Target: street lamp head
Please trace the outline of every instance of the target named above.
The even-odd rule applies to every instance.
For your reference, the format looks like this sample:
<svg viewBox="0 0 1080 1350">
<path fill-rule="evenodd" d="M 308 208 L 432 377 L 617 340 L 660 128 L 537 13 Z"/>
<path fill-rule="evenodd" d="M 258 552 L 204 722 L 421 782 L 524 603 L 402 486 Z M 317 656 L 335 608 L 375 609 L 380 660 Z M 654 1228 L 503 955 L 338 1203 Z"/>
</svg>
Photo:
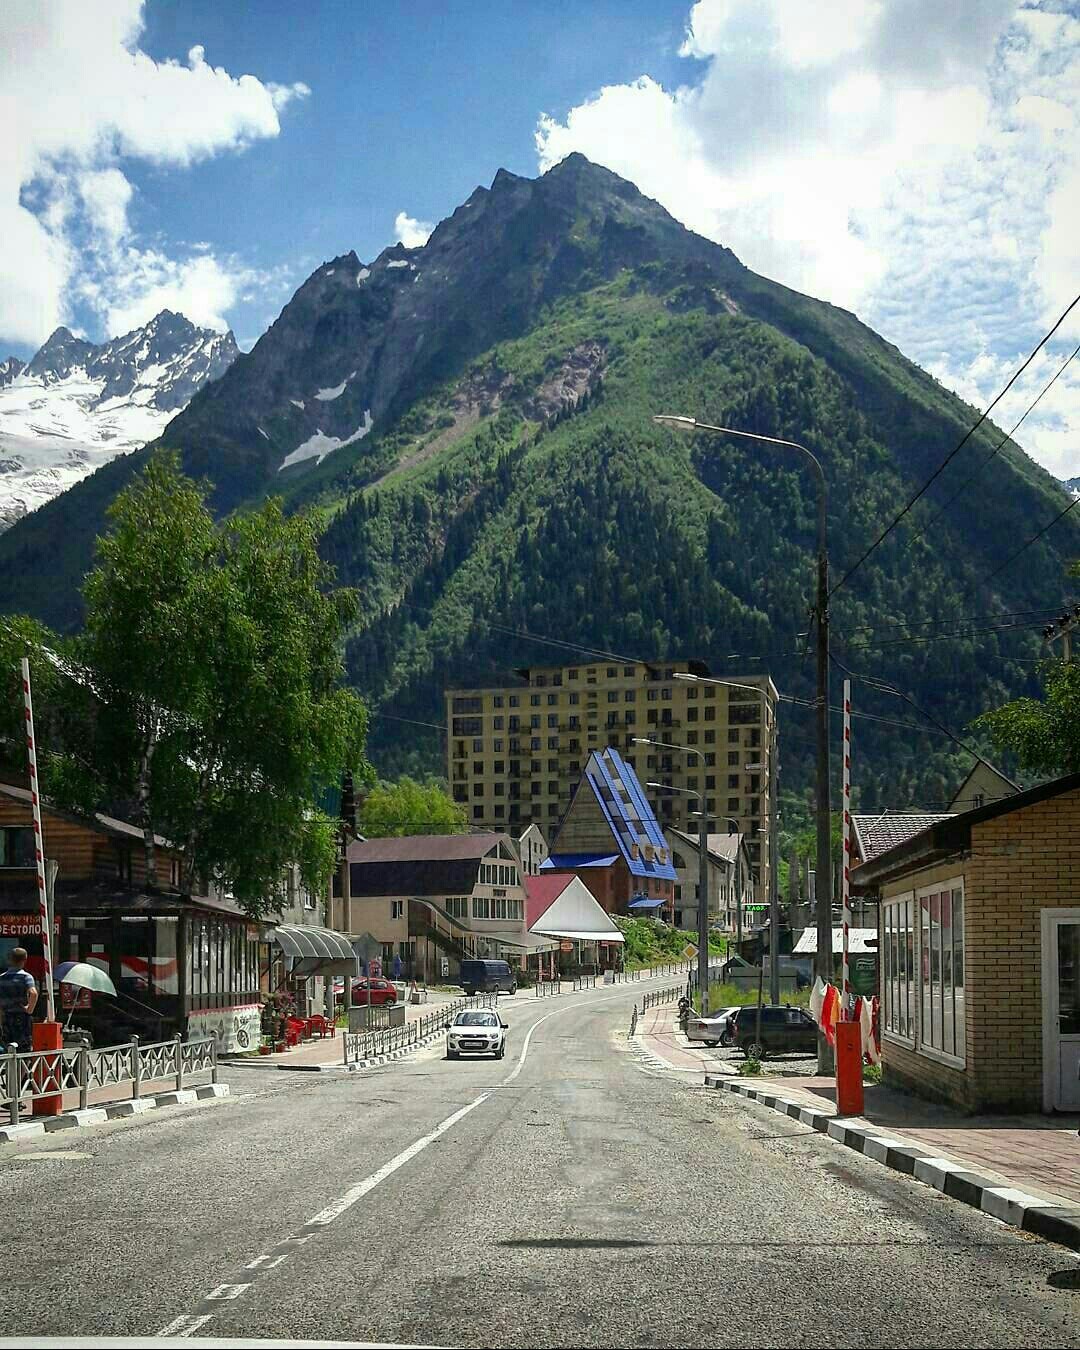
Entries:
<svg viewBox="0 0 1080 1350">
<path fill-rule="evenodd" d="M 653 743 L 649 738 L 635 737 L 632 738 L 632 743 L 638 745 L 650 745 Z"/>
<path fill-rule="evenodd" d="M 679 680 L 693 682 L 698 682 L 700 677 L 689 672 L 681 672 L 675 671 L 673 674 L 673 678 Z"/>
<path fill-rule="evenodd" d="M 671 426 L 683 430 L 694 430 L 698 425 L 696 419 L 682 415 L 674 415 L 662 414 L 653 416 L 654 423 Z"/>
</svg>

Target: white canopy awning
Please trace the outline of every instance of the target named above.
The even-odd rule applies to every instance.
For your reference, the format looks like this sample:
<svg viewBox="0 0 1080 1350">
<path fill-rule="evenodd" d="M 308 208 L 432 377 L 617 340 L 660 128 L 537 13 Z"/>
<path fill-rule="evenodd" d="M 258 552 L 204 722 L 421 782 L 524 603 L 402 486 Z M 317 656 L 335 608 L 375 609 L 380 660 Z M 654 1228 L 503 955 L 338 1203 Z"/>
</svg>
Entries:
<svg viewBox="0 0 1080 1350">
<path fill-rule="evenodd" d="M 522 930 L 500 931 L 474 930 L 469 930 L 471 935 L 495 943 L 529 952 L 537 952 L 554 950 L 558 944 L 544 936 Z"/>
</svg>

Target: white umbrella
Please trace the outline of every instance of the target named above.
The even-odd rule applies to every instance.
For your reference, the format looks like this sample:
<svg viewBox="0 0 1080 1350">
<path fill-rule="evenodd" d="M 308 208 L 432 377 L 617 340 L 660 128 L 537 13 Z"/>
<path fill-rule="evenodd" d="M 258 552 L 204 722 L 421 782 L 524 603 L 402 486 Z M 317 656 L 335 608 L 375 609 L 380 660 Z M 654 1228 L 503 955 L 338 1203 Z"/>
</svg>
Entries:
<svg viewBox="0 0 1080 1350">
<path fill-rule="evenodd" d="M 99 968 L 86 962 L 66 961 L 55 968 L 54 977 L 58 984 L 65 984 L 95 992 L 100 992 L 113 997 L 118 995 L 111 978 Z M 75 1010 L 74 1003 L 65 1024 L 65 1028 L 69 1026 Z"/>
</svg>

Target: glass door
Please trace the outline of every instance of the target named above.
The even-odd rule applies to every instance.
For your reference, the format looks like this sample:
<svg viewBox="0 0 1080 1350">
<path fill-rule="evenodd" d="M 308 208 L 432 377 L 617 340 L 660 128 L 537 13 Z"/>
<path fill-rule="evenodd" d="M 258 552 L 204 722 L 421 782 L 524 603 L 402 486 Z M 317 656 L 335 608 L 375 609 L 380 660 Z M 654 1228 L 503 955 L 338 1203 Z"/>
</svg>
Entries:
<svg viewBox="0 0 1080 1350">
<path fill-rule="evenodd" d="M 1051 984 L 1049 1004 L 1049 1043 L 1045 1048 L 1049 1063 L 1053 1110 L 1080 1110 L 1080 910 L 1075 917 L 1061 918 L 1055 916 L 1050 919 L 1049 974 Z"/>
</svg>

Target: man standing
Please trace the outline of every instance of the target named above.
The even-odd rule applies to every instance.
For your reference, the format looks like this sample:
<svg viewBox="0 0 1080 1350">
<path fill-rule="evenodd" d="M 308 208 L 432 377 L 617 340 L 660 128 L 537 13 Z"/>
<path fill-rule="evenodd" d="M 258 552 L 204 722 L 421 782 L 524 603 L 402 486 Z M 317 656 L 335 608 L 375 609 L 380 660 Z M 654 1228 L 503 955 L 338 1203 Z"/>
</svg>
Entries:
<svg viewBox="0 0 1080 1350">
<path fill-rule="evenodd" d="M 0 1024 L 2 1028 L 4 1045 L 17 1044 L 20 1051 L 29 1052 L 32 1048 L 32 1015 L 39 996 L 35 980 L 24 967 L 29 953 L 23 947 L 15 947 L 8 954 L 8 967 L 0 976 Z"/>
</svg>

